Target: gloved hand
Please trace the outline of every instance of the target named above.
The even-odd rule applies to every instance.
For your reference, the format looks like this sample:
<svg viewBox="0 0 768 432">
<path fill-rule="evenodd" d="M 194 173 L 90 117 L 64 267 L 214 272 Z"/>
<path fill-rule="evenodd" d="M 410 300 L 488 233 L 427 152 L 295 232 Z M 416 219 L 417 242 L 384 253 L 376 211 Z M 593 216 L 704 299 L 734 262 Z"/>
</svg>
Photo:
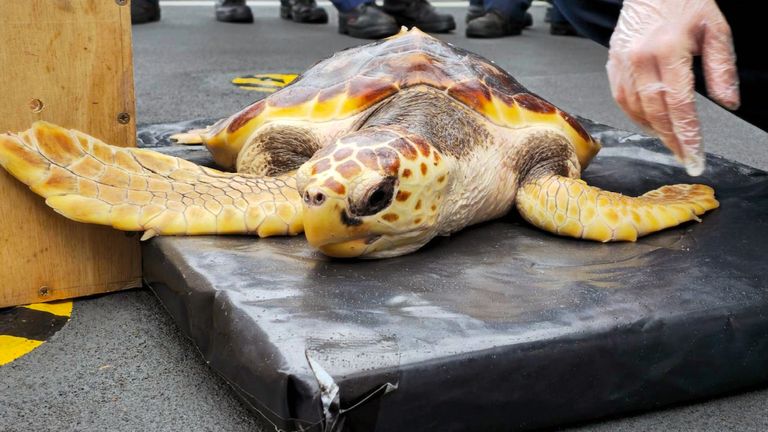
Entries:
<svg viewBox="0 0 768 432">
<path fill-rule="evenodd" d="M 700 127 L 695 105 L 692 57 L 701 54 L 708 95 L 728 109 L 737 109 L 740 102 L 733 44 L 729 25 L 713 0 L 625 0 L 618 22 L 610 41 L 609 59 L 606 65 L 613 97 L 632 120 L 658 136 L 685 166 L 690 175 L 700 175 L 706 166 L 701 142 Z"/>
</svg>

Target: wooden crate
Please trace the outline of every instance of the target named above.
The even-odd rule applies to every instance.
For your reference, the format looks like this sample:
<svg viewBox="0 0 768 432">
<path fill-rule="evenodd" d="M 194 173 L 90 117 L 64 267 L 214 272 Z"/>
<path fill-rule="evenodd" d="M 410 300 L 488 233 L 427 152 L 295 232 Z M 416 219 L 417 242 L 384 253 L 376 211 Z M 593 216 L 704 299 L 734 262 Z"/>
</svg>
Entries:
<svg viewBox="0 0 768 432">
<path fill-rule="evenodd" d="M 135 146 L 135 109 L 132 68 L 130 7 L 126 0 L 0 0 L 0 131 L 24 131 L 36 120 L 45 120 L 88 133 L 114 145 Z M 81 224 L 67 220 L 47 207 L 41 198 L 0 169 L 0 245 L 0 262 L 4 268 L 0 272 L 0 307 L 86 295 L 139 286 L 142 281 L 138 239 L 107 227 Z"/>
</svg>

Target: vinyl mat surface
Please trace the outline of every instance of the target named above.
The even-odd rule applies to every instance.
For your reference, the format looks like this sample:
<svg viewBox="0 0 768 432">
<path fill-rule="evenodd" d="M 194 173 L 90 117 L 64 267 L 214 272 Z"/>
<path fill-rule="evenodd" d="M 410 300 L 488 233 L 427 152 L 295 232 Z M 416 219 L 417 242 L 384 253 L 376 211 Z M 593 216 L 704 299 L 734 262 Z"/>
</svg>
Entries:
<svg viewBox="0 0 768 432">
<path fill-rule="evenodd" d="M 587 122 L 588 129 L 605 147 L 583 175 L 593 185 L 635 196 L 665 184 L 699 182 L 714 186 L 722 207 L 704 216 L 702 223 L 691 223 L 640 239 L 637 243 L 601 244 L 555 237 L 531 227 L 514 214 L 436 241 L 409 256 L 377 261 L 333 261 L 308 248 L 303 237 L 260 239 L 239 236 L 155 238 L 144 244 L 144 276 L 185 334 L 191 338 L 214 370 L 222 375 L 258 415 L 287 430 L 405 431 L 410 430 L 499 430 L 547 427 L 658 407 L 768 383 L 768 278 L 764 250 L 768 240 L 768 178 L 765 172 L 710 155 L 705 176 L 690 179 L 656 140 Z M 139 131 L 144 146 L 163 146 L 169 133 L 208 122 L 148 126 Z M 202 148 L 163 147 L 159 150 L 209 164 L 210 160 Z"/>
</svg>

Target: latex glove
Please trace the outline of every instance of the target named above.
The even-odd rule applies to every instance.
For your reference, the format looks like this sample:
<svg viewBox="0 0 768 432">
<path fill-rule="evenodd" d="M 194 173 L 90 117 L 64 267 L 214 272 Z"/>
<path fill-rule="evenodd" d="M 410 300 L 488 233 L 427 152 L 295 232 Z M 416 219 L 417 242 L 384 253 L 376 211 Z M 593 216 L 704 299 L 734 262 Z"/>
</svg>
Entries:
<svg viewBox="0 0 768 432">
<path fill-rule="evenodd" d="M 701 141 L 700 126 L 695 107 L 694 76 L 692 66 L 693 56 L 701 54 L 708 95 L 729 110 L 738 108 L 740 102 L 735 57 L 730 27 L 713 0 L 625 0 L 617 25 L 611 38 L 607 70 L 613 97 L 630 118 L 644 128 L 657 135 L 685 166 L 690 175 L 701 175 L 706 165 Z"/>
</svg>

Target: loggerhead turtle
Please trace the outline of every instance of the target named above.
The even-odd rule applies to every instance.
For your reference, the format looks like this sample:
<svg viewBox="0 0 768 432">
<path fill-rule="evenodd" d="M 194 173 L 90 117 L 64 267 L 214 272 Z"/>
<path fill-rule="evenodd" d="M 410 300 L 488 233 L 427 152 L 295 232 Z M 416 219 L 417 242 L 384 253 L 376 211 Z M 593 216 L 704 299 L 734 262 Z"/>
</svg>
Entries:
<svg viewBox="0 0 768 432">
<path fill-rule="evenodd" d="M 637 237 L 691 220 L 718 205 L 711 188 L 703 185 L 668 185 L 635 198 L 594 188 L 578 178 L 600 147 L 571 116 L 528 91 L 503 70 L 483 58 L 440 41 L 414 28 L 382 41 L 342 51 L 312 67 L 290 85 L 206 129 L 181 135 L 182 140 L 204 143 L 226 173 L 148 150 L 113 147 L 82 133 L 38 121 L 25 133 L 0 135 L 0 163 L 62 215 L 77 221 L 109 225 L 121 230 L 145 231 L 145 235 L 256 234 L 261 237 L 305 233 L 309 243 L 329 256 L 391 257 L 415 251 L 437 235 L 447 235 L 464 227 L 505 215 L 514 205 L 525 220 L 551 233 L 599 241 L 634 241 Z"/>
</svg>

